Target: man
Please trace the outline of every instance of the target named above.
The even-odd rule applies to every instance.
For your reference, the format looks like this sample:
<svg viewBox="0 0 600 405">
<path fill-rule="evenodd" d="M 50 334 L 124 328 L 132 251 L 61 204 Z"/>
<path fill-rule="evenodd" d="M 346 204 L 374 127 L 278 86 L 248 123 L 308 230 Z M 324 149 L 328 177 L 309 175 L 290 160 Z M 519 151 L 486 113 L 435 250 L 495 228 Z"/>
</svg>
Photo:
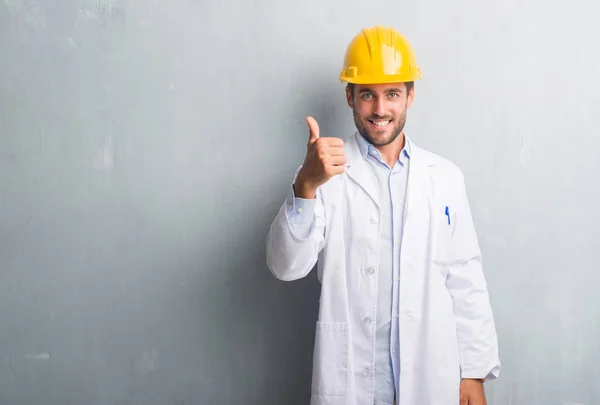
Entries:
<svg viewBox="0 0 600 405">
<path fill-rule="evenodd" d="M 411 45 L 395 29 L 376 26 L 361 31 L 348 46 L 340 79 L 347 82 L 346 97 L 358 131 L 346 141 L 321 136 L 317 122 L 311 117 L 307 118 L 310 133 L 305 161 L 297 172 L 287 198 L 271 225 L 267 241 L 267 261 L 269 269 L 278 279 L 288 281 L 305 277 L 316 264 L 322 288 L 315 337 L 311 405 L 486 405 L 483 381 L 495 379 L 500 370 L 495 324 L 481 264 L 481 257 L 461 170 L 448 160 L 418 147 L 403 131 L 407 112 L 414 100 L 414 81 L 422 78 Z"/>
</svg>

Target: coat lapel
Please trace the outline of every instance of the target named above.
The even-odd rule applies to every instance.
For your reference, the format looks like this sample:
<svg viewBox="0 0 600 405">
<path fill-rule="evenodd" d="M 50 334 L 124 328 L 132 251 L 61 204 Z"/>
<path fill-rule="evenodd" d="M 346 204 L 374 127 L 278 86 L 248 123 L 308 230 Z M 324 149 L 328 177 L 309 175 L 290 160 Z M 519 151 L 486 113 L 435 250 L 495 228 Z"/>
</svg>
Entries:
<svg viewBox="0 0 600 405">
<path fill-rule="evenodd" d="M 406 208 L 404 211 L 404 219 L 406 222 L 406 215 L 413 209 L 416 204 L 426 203 L 426 192 L 430 185 L 430 168 L 435 165 L 435 161 L 429 153 L 416 145 L 411 139 L 411 154 L 407 190 Z M 345 151 L 347 159 L 346 170 L 347 175 L 361 187 L 379 207 L 380 201 L 376 180 L 369 169 L 366 161 L 360 150 L 357 140 L 358 133 L 356 133 L 346 141 L 346 146 Z"/>
<path fill-rule="evenodd" d="M 346 141 L 346 146 L 345 150 L 347 162 L 345 166 L 346 170 L 345 169 L 346 174 L 364 190 L 377 205 L 379 208 L 380 204 L 380 200 L 377 185 L 377 181 L 369 168 L 365 158 L 361 152 L 357 140 L 358 133 L 356 133 Z"/>
<path fill-rule="evenodd" d="M 435 166 L 435 161 L 429 153 L 420 148 L 411 141 L 411 155 L 407 186 L 406 203 L 404 213 L 404 223 L 406 223 L 407 217 L 410 213 L 429 204 L 428 190 L 431 190 L 431 167 Z"/>
</svg>

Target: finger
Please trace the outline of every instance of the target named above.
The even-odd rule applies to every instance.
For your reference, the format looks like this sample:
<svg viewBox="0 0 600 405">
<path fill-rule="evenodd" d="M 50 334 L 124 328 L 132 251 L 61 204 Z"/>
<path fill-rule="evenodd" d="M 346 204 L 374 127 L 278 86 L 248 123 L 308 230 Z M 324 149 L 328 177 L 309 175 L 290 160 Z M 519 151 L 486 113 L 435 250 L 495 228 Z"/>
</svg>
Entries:
<svg viewBox="0 0 600 405">
<path fill-rule="evenodd" d="M 316 121 L 313 117 L 307 117 L 306 120 L 309 127 L 310 134 L 309 139 L 309 144 L 311 144 L 315 142 L 320 137 L 318 124 Z"/>
<path fill-rule="evenodd" d="M 331 147 L 326 149 L 327 153 L 327 154 L 331 156 L 345 156 L 345 152 L 343 147 Z"/>
<path fill-rule="evenodd" d="M 334 175 L 338 175 L 344 173 L 345 169 L 345 166 L 343 165 L 335 165 L 330 167 L 330 172 Z"/>
<path fill-rule="evenodd" d="M 329 137 L 323 137 L 325 138 L 321 138 L 320 143 L 332 147 L 342 147 L 344 146 L 344 142 L 341 138 Z"/>
<path fill-rule="evenodd" d="M 346 164 L 346 160 L 345 156 L 333 156 L 329 158 L 328 157 L 327 164 L 335 166 L 344 165 Z"/>
</svg>

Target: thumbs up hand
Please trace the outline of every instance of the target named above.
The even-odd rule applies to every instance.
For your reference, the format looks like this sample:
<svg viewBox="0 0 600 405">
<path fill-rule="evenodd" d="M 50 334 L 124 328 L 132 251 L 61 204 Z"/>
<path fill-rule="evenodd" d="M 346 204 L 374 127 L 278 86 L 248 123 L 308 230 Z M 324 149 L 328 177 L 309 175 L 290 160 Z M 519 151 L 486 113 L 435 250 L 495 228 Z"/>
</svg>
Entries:
<svg viewBox="0 0 600 405">
<path fill-rule="evenodd" d="M 309 127 L 309 133 L 310 133 L 308 145 L 312 145 L 313 143 L 319 139 L 320 135 L 319 133 L 320 131 L 318 124 L 315 119 L 311 117 L 307 117 L 306 120 Z"/>
<path fill-rule="evenodd" d="M 294 191 L 297 197 L 310 199 L 316 197 L 316 189 L 334 176 L 343 173 L 346 159 L 343 147 L 344 143 L 342 139 L 329 137 L 321 138 L 318 124 L 315 119 L 308 116 L 306 120 L 309 127 L 309 138 L 307 148 L 307 153 L 302 167 L 299 172 L 294 185 Z"/>
</svg>

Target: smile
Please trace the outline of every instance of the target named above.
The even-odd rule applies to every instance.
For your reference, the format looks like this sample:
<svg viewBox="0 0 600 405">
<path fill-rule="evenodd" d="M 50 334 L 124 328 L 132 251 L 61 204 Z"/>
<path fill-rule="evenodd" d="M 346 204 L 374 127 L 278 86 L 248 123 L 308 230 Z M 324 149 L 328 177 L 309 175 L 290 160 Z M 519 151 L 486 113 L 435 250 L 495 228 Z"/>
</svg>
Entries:
<svg viewBox="0 0 600 405">
<path fill-rule="evenodd" d="M 391 120 L 369 120 L 369 122 L 378 128 L 384 128 L 388 126 L 391 122 Z"/>
</svg>

